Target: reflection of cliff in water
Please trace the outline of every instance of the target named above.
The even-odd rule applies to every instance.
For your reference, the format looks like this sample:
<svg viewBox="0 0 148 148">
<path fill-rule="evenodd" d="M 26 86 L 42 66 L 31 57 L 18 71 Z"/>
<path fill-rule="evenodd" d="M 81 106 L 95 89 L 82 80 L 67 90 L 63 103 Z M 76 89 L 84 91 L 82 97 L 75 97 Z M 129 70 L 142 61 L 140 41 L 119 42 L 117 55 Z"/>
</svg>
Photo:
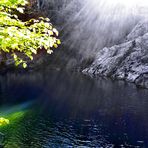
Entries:
<svg viewBox="0 0 148 148">
<path fill-rule="evenodd" d="M 20 74 L 10 73 L 4 76 L 1 76 L 1 101 L 7 102 L 7 98 L 10 102 L 19 101 L 25 99 L 42 99 L 48 101 L 53 101 L 57 100 L 57 104 L 62 102 L 69 103 L 69 105 L 74 106 L 70 109 L 75 109 L 79 103 L 85 106 L 79 109 L 83 110 L 87 110 L 89 109 L 93 110 L 97 109 L 97 108 L 101 110 L 108 109 L 107 113 L 113 112 L 110 110 L 114 110 L 118 109 L 113 107 L 116 103 L 119 108 L 124 104 L 133 104 L 140 107 L 140 103 L 143 107 L 144 104 L 141 104 L 144 101 L 146 101 L 147 95 L 147 90 L 139 90 L 132 84 L 127 84 L 126 82 L 114 81 L 116 82 L 106 79 L 100 78 L 96 80 L 93 80 L 80 74 L 62 71 L 48 70 L 44 70 L 46 71 L 36 73 L 24 74 Z M 125 108 L 129 108 L 126 105 Z"/>
</svg>

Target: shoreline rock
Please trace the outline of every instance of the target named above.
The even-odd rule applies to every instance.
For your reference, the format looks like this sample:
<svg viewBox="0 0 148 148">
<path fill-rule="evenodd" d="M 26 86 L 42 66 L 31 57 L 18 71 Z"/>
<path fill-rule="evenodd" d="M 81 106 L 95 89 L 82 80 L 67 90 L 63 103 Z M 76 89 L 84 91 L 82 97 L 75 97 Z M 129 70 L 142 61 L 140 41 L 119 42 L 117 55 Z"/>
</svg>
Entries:
<svg viewBox="0 0 148 148">
<path fill-rule="evenodd" d="M 139 22 L 127 37 L 125 42 L 121 44 L 112 46 L 113 47 L 106 47 L 99 51 L 98 52 L 96 57 L 94 61 L 91 66 L 81 71 L 85 74 L 93 76 L 103 76 L 110 77 L 116 79 L 124 80 L 126 81 L 135 83 L 136 85 L 144 88 L 148 88 L 148 21 L 141 21 L 143 22 Z"/>
</svg>

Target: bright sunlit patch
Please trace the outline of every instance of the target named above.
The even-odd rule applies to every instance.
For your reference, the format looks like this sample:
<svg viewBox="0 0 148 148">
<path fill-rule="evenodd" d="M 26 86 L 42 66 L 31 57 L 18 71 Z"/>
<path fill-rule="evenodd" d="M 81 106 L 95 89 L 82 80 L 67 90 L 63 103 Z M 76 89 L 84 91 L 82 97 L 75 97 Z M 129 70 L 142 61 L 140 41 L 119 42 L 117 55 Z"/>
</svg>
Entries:
<svg viewBox="0 0 148 148">
<path fill-rule="evenodd" d="M 107 21 L 108 25 L 110 20 L 121 21 L 126 21 L 124 20 L 130 17 L 128 16 L 132 16 L 134 19 L 141 18 L 147 18 L 148 16 L 148 0 L 90 0 L 84 0 L 86 5 L 85 9 L 89 10 L 90 9 L 92 10 L 89 12 L 91 15 L 95 15 L 99 17 L 99 19 L 101 18 Z M 96 22 L 96 19 L 95 20 Z M 99 21 L 100 23 L 100 20 Z"/>
<path fill-rule="evenodd" d="M 144 6 L 142 7 L 148 6 L 148 0 L 102 0 L 106 3 L 114 5 L 116 5 L 120 4 L 125 6 L 128 7 L 136 7 L 134 6 L 138 7 L 141 6 L 139 7 Z M 100 1 L 103 1 L 101 0 L 92 0 L 95 2 L 100 3 Z"/>
<path fill-rule="evenodd" d="M 13 121 L 18 121 L 18 120 L 23 118 L 28 111 L 29 106 L 33 103 L 31 100 L 30 102 L 26 102 L 22 104 L 20 104 L 16 106 L 3 108 L 4 109 L 0 109 L 0 126 L 7 125 L 10 123 L 15 122 Z"/>
<path fill-rule="evenodd" d="M 108 12 L 112 11 L 112 13 L 120 13 L 120 11 L 128 13 L 136 14 L 140 15 L 142 14 L 138 14 L 143 12 L 144 9 L 144 13 L 145 13 L 145 11 L 148 7 L 148 0 L 96 0 L 88 1 L 90 0 L 86 0 L 84 1 L 88 3 L 88 5 L 92 6 L 92 8 L 98 11 L 104 11 L 105 9 L 106 13 L 108 10 Z M 146 14 L 143 14 L 141 15 L 145 15 Z M 99 9 L 101 10 L 98 10 Z"/>
<path fill-rule="evenodd" d="M 5 118 L 1 117 L 0 118 L 0 126 L 9 124 L 9 120 Z"/>
<path fill-rule="evenodd" d="M 13 113 L 8 116 L 9 120 L 15 121 L 17 118 L 17 120 L 22 118 L 26 113 L 28 111 L 20 111 Z"/>
</svg>

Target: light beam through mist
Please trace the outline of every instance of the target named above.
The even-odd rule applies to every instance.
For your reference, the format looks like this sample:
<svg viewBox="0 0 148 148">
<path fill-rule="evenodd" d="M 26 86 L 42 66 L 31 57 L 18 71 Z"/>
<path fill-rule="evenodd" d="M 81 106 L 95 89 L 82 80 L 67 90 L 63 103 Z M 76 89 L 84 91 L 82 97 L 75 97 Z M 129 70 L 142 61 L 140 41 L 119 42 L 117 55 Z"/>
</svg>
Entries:
<svg viewBox="0 0 148 148">
<path fill-rule="evenodd" d="M 42 0 L 44 7 L 53 6 L 53 10 L 49 11 L 49 7 L 48 9 L 49 13 L 49 17 L 53 18 L 53 20 L 57 19 L 56 23 L 62 31 L 61 35 L 63 38 L 62 43 L 66 45 L 68 49 L 80 54 L 82 57 L 87 58 L 94 57 L 98 51 L 104 47 L 108 47 L 117 44 L 119 44 L 125 41 L 127 35 L 131 32 L 134 27 L 139 21 L 144 20 L 148 18 L 148 0 L 59 0 Z"/>
<path fill-rule="evenodd" d="M 66 41 L 66 45 L 68 43 L 72 50 L 73 49 L 78 50 L 78 51 L 82 56 L 87 57 L 94 56 L 98 50 L 99 50 L 106 46 L 111 46 L 124 42 L 125 38 L 139 21 L 147 18 L 148 10 L 147 12 L 148 5 L 148 1 L 144 0 L 90 0 L 82 0 L 84 1 L 76 0 L 78 1 L 73 1 L 67 5 L 68 6 L 63 9 L 63 13 L 64 17 L 70 13 L 71 9 L 77 5 L 78 5 L 79 9 L 72 13 L 68 20 L 67 19 L 67 23 L 64 28 L 66 30 L 65 37 L 70 33 Z"/>
<path fill-rule="evenodd" d="M 106 3 L 116 5 L 120 4 L 125 6 L 128 7 L 134 7 L 137 6 L 135 7 L 144 6 L 148 6 L 148 4 L 147 0 L 105 0 Z M 96 2 L 100 3 L 101 0 L 93 0 L 91 1 Z"/>
</svg>

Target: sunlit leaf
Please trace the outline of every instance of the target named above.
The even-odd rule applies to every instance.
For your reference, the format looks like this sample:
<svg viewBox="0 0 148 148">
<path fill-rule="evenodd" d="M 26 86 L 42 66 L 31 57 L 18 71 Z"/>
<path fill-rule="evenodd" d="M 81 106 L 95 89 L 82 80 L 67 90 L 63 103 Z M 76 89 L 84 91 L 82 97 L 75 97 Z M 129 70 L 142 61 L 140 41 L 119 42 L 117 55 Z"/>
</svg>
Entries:
<svg viewBox="0 0 148 148">
<path fill-rule="evenodd" d="M 23 63 L 23 68 L 26 68 L 27 66 L 27 64 L 25 63 Z"/>
<path fill-rule="evenodd" d="M 15 12 L 14 10 L 18 11 L 20 13 L 24 13 L 24 7 L 27 3 L 29 1 L 25 0 L 0 0 L 0 54 L 4 52 L 8 55 L 11 55 L 14 61 L 16 66 L 20 65 L 20 64 L 25 68 L 27 67 L 27 63 L 28 59 L 32 60 L 34 59 L 34 55 L 37 54 L 40 49 L 45 49 L 49 55 L 50 54 L 54 51 L 50 48 L 57 48 L 59 44 L 61 44 L 60 40 L 55 37 L 59 35 L 59 33 L 55 27 L 54 29 L 51 23 L 50 24 L 50 19 L 41 17 L 38 19 L 32 19 L 28 21 L 24 22 L 17 18 L 19 17 L 13 12 Z"/>
</svg>

